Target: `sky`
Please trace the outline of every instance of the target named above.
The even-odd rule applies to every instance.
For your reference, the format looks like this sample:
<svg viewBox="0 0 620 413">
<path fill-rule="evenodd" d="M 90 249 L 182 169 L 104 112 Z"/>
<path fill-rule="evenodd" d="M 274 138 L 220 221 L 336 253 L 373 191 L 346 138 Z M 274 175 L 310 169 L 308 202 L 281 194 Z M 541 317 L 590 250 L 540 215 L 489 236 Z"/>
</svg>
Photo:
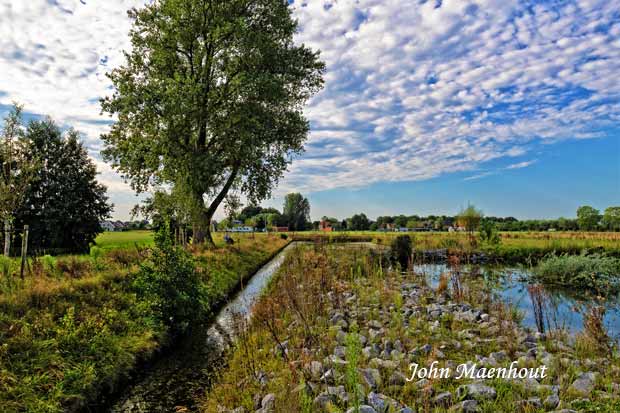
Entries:
<svg viewBox="0 0 620 413">
<path fill-rule="evenodd" d="M 319 51 L 327 66 L 325 88 L 304 109 L 312 127 L 303 156 L 295 158 L 267 205 L 281 207 L 283 194 L 294 191 L 309 196 L 314 220 L 325 215 L 343 218 L 362 211 L 370 217 L 395 214 L 455 214 L 470 201 L 489 215 L 535 218 L 572 217 L 579 205 L 588 204 L 600 209 L 620 203 L 620 0 L 540 1 L 512 0 L 288 0 L 300 27 L 295 40 Z M 0 0 L 0 117 L 4 116 L 13 100 L 24 104 L 28 117 L 49 115 L 64 127 L 72 126 L 79 130 L 115 205 L 114 218 L 126 219 L 139 198 L 100 157 L 100 135 L 109 128 L 111 120 L 100 113 L 99 98 L 111 94 L 111 84 L 104 74 L 124 62 L 122 51 L 130 48 L 127 34 L 132 24 L 125 12 L 145 0 Z"/>
</svg>

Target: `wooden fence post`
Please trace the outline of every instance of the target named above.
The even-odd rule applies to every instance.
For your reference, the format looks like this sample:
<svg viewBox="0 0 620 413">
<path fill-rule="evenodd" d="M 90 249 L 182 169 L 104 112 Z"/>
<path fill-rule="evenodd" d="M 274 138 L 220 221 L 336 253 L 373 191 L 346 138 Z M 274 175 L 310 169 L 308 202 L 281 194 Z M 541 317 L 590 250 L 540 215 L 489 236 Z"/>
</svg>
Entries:
<svg viewBox="0 0 620 413">
<path fill-rule="evenodd" d="M 9 258 L 10 250 L 11 233 L 10 230 L 10 222 L 8 218 L 7 217 L 4 221 L 4 232 L 5 236 L 4 243 L 4 255 Z"/>
<path fill-rule="evenodd" d="M 28 225 L 24 225 L 24 231 L 22 235 L 22 240 L 21 259 L 21 263 L 20 276 L 23 281 L 24 278 L 24 271 L 27 258 L 28 240 L 29 227 Z"/>
</svg>

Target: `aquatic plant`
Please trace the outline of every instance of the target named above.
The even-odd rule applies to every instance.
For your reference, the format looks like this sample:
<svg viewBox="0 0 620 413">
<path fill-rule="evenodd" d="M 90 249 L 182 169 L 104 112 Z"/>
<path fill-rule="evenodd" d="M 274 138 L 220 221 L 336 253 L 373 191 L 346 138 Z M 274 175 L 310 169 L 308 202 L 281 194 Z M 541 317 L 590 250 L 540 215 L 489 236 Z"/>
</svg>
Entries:
<svg viewBox="0 0 620 413">
<path fill-rule="evenodd" d="M 550 256 L 540 262 L 534 270 L 534 277 L 541 282 L 575 288 L 583 288 L 594 292 L 598 295 L 605 296 L 616 294 L 620 291 L 620 259 L 596 254 L 590 255 L 581 255 L 575 256 L 564 255 L 558 256 Z"/>
</svg>

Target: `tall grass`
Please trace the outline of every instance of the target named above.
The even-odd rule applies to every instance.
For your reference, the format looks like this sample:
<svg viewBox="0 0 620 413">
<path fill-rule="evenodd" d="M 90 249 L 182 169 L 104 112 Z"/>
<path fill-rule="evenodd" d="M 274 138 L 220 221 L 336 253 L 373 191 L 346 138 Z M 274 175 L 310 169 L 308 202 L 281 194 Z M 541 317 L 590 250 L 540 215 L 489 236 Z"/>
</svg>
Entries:
<svg viewBox="0 0 620 413">
<path fill-rule="evenodd" d="M 0 412 L 72 412 L 84 407 L 87 402 L 112 389 L 129 374 L 139 361 L 151 357 L 156 351 L 169 342 L 170 328 L 153 309 L 152 295 L 136 295 L 134 283 L 143 255 L 132 246 L 125 250 L 112 250 L 93 256 L 45 257 L 39 258 L 31 273 L 22 281 L 13 273 L 9 278 L 11 286 L 2 285 L 0 294 Z M 253 239 L 243 239 L 233 247 L 226 247 L 219 236 L 216 241 L 219 247 L 213 250 L 193 250 L 196 265 L 200 270 L 200 281 L 206 290 L 209 309 L 214 309 L 239 283 L 241 279 L 250 275 L 287 243 L 276 237 L 258 236 Z"/>
<path fill-rule="evenodd" d="M 552 256 L 542 260 L 534 270 L 535 277 L 541 281 L 546 283 L 558 285 L 565 287 L 583 288 L 602 296 L 607 296 L 617 294 L 620 290 L 620 259 L 598 255 L 580 255 L 576 256 L 563 255 L 559 256 Z"/>
</svg>

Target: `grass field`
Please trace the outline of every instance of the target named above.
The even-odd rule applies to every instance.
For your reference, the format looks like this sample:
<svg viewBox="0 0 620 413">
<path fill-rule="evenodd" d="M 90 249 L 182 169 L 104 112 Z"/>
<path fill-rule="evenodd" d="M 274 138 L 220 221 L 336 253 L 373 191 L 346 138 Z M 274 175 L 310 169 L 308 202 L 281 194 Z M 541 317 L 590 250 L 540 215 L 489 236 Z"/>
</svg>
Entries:
<svg viewBox="0 0 620 413">
<path fill-rule="evenodd" d="M 111 249 L 132 247 L 136 245 L 143 246 L 149 246 L 153 245 L 153 232 L 146 230 L 134 230 L 136 231 L 114 232 L 104 232 L 97 237 L 95 241 L 97 246 L 105 250 L 109 250 Z"/>
<path fill-rule="evenodd" d="M 547 255 L 554 254 L 579 254 L 584 251 L 605 253 L 613 256 L 620 257 L 620 233 L 608 232 L 507 232 L 501 233 L 501 244 L 491 247 L 478 244 L 472 245 L 468 234 L 464 233 L 432 232 L 417 233 L 381 232 L 361 231 L 357 232 L 325 232 L 311 231 L 292 234 L 294 239 L 303 240 L 328 240 L 336 242 L 349 240 L 368 241 L 386 245 L 390 244 L 393 238 L 399 235 L 409 235 L 413 241 L 414 249 L 418 250 L 448 249 L 457 254 L 464 253 L 484 252 L 497 261 L 516 263 L 525 263 L 537 260 Z"/>
</svg>

